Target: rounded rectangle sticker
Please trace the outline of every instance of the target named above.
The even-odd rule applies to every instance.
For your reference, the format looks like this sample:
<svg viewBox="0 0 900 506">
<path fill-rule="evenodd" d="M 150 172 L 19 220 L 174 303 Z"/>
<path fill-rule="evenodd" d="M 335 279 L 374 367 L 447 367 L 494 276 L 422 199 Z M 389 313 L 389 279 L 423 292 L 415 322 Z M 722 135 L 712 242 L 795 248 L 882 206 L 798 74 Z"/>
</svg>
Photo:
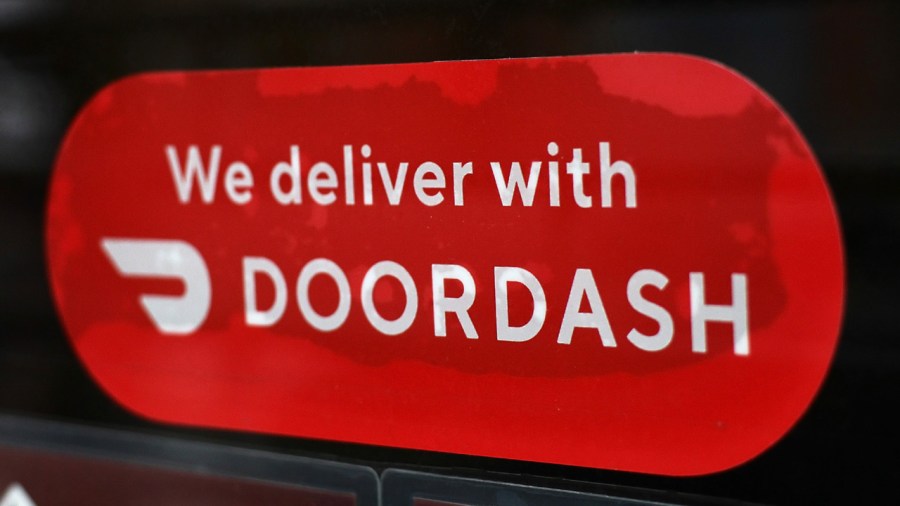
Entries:
<svg viewBox="0 0 900 506">
<path fill-rule="evenodd" d="M 129 77 L 105 88 L 84 108 L 68 132 L 52 177 L 47 224 L 47 245 L 53 294 L 73 347 L 98 384 L 124 407 L 161 422 L 669 475 L 695 475 L 727 469 L 754 457 L 782 436 L 803 413 L 819 387 L 835 349 L 844 298 L 843 253 L 835 209 L 815 158 L 794 125 L 771 99 L 745 78 L 714 62 L 676 54 L 615 55 L 348 67 L 150 73 Z"/>
</svg>

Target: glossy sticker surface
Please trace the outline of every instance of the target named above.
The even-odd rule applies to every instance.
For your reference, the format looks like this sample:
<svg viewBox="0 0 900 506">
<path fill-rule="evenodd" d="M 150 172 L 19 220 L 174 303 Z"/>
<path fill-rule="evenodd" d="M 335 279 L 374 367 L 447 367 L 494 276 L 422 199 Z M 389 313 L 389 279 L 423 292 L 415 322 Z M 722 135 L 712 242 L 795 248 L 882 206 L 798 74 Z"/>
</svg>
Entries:
<svg viewBox="0 0 900 506">
<path fill-rule="evenodd" d="M 771 99 L 740 75 L 711 61 L 673 54 L 619 55 L 349 67 L 141 74 L 109 85 L 82 110 L 62 145 L 51 184 L 47 231 L 50 276 L 57 305 L 75 350 L 98 384 L 116 400 L 140 415 L 162 422 L 669 475 L 695 475 L 727 469 L 758 455 L 791 428 L 815 396 L 834 353 L 845 291 L 842 246 L 835 211 L 818 164 L 799 132 Z"/>
</svg>

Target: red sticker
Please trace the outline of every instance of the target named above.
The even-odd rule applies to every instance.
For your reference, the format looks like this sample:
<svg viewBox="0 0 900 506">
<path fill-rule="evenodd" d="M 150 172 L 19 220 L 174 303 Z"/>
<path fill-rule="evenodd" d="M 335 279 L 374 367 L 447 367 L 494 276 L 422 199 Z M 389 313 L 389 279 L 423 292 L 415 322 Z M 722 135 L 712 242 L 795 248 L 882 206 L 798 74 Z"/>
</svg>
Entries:
<svg viewBox="0 0 900 506">
<path fill-rule="evenodd" d="M 74 348 L 97 382 L 116 400 L 141 415 L 164 422 L 668 475 L 692 475 L 724 470 L 758 455 L 786 432 L 809 405 L 829 366 L 839 330 L 844 293 L 842 248 L 836 214 L 820 170 L 804 139 L 775 103 L 746 79 L 711 61 L 671 54 L 621 55 L 328 68 L 141 74 L 110 85 L 87 105 L 67 134 L 51 184 L 47 238 L 53 293 Z"/>
</svg>

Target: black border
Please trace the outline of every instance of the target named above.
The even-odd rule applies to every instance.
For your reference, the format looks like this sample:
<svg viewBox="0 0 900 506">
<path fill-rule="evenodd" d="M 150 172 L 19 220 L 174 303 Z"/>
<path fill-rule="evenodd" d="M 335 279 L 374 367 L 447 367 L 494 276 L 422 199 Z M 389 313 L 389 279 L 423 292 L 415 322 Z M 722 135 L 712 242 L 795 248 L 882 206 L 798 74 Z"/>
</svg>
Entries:
<svg viewBox="0 0 900 506">
<path fill-rule="evenodd" d="M 170 470 L 247 480 L 256 480 L 284 486 L 303 487 L 333 492 L 355 494 L 358 506 L 379 506 L 380 482 L 373 468 L 330 461 L 199 442 L 49 421 L 20 416 L 0 415 L 0 445 L 20 449 L 38 450 L 84 458 L 103 459 Z"/>
</svg>

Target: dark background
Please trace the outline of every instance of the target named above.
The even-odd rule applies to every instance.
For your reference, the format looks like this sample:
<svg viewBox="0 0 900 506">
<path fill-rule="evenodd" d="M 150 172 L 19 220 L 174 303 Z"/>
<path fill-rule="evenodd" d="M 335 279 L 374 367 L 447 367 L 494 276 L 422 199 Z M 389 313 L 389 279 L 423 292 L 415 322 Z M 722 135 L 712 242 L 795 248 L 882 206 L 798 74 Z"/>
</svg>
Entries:
<svg viewBox="0 0 900 506">
<path fill-rule="evenodd" d="M 899 258 L 896 254 L 900 221 L 900 8 L 877 2 L 526 2 L 409 2 L 397 1 L 179 0 L 115 2 L 76 0 L 0 0 L 0 412 L 22 414 L 361 463 L 377 468 L 401 467 L 567 488 L 613 490 L 625 494 L 680 499 L 680 493 L 779 504 L 868 502 L 894 499 L 900 478 L 900 420 L 891 409 L 900 399 Z M 54 157 L 67 124 L 93 93 L 120 76 L 148 70 L 338 65 L 606 53 L 666 50 L 706 56 L 736 69 L 766 89 L 793 118 L 818 155 L 838 205 L 846 246 L 848 295 L 843 332 L 831 371 L 808 413 L 786 437 L 763 455 L 734 470 L 699 478 L 671 478 L 343 444 L 163 427 L 134 418 L 107 399 L 87 377 L 68 345 L 54 311 L 45 274 L 42 231 L 46 188 Z"/>
</svg>

